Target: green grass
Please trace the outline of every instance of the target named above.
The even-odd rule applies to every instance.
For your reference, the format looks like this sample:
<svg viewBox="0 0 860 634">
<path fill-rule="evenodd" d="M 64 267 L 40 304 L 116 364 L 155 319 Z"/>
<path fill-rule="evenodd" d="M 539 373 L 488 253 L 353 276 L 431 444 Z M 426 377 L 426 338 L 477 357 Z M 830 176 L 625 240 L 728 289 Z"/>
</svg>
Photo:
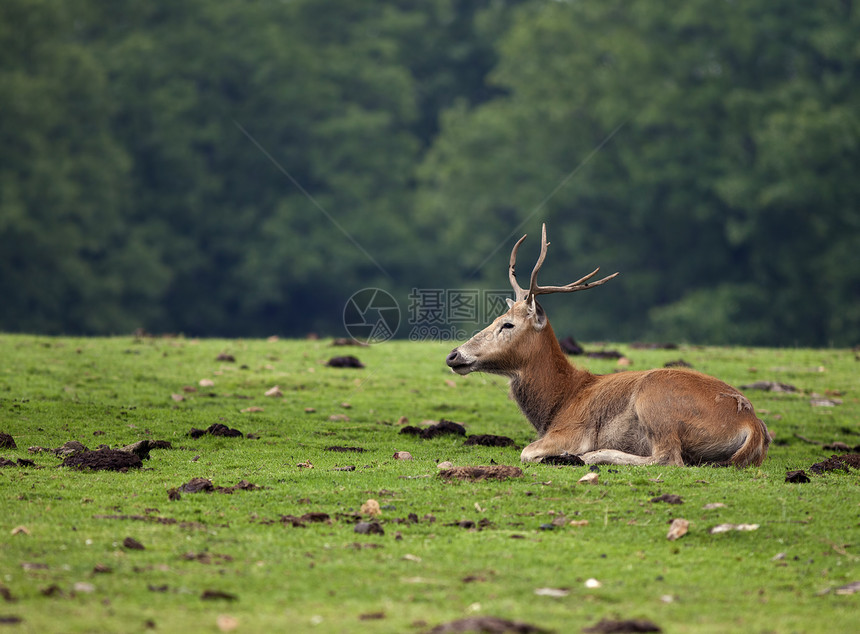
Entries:
<svg viewBox="0 0 860 634">
<path fill-rule="evenodd" d="M 0 603 L 0 616 L 19 616 L 23 622 L 4 628 L 16 632 L 137 632 L 218 632 L 218 615 L 235 617 L 238 632 L 423 632 L 441 623 L 471 615 L 489 615 L 524 621 L 558 632 L 577 632 L 603 618 L 648 618 L 668 632 L 849 632 L 857 629 L 858 597 L 821 592 L 858 580 L 860 490 L 858 472 L 817 475 L 810 484 L 785 484 L 785 470 L 806 467 L 834 453 L 804 441 L 860 443 L 856 353 L 848 350 L 779 350 L 687 347 L 673 351 L 644 351 L 616 345 L 641 370 L 679 358 L 734 385 L 765 379 L 793 383 L 801 394 L 746 392 L 777 439 L 760 469 L 601 467 L 598 486 L 576 484 L 587 469 L 524 464 L 524 477 L 503 482 L 449 483 L 438 479 L 436 463 L 519 465 L 518 449 L 464 447 L 461 439 L 422 440 L 397 434 L 401 415 L 412 423 L 445 417 L 464 423 L 469 432 L 509 435 L 522 447 L 535 438 L 498 376 L 452 376 L 443 363 L 450 344 L 391 342 L 366 348 L 332 348 L 329 341 L 266 341 L 108 338 L 84 339 L 2 335 L 0 339 L 0 431 L 13 435 L 19 449 L 0 451 L 5 458 L 32 458 L 40 468 L 0 468 L 0 582 L 15 601 Z M 171 440 L 173 450 L 155 450 L 143 469 L 127 473 L 81 472 L 63 468 L 53 454 L 28 454 L 29 446 L 56 447 L 69 440 L 118 447 L 144 438 Z M 244 479 L 265 488 L 228 495 L 187 494 L 170 502 L 167 492 L 196 476 L 226 487 Z M 360 535 L 342 514 L 354 513 L 370 497 L 380 502 L 385 535 Z M 260 438 L 188 438 L 188 429 L 220 422 Z M 329 513 L 333 522 L 293 529 L 279 518 L 313 511 Z M 355 353 L 368 367 L 358 370 L 325 367 L 328 357 Z M 758 531 L 709 535 L 708 528 L 723 522 L 760 524 Z M 687 536 L 667 542 L 668 521 L 677 516 L 691 521 Z M 811 393 L 841 392 L 836 408 L 811 407 Z M 585 527 L 539 528 L 559 515 L 589 522 Z M 203 379 L 216 382 L 176 403 L 171 397 Z M 613 361 L 577 360 L 597 373 L 614 371 Z M 486 518 L 492 523 L 481 531 L 461 529 L 456 522 Z M 663 492 L 681 495 L 684 505 L 649 502 Z M 570 594 L 559 598 L 534 595 L 541 587 L 566 588 Z M 124 515 L 172 518 L 176 523 L 103 518 Z M 363 454 L 326 452 L 329 445 L 364 446 Z M 396 523 L 410 514 L 435 516 L 435 522 Z M 236 599 L 201 600 L 206 589 L 228 593 Z M 127 550 L 121 543 L 128 536 L 143 542 L 145 550 Z M 185 553 L 209 553 L 209 563 L 184 558 Z M 263 396 L 274 384 L 282 387 L 283 399 Z M 409 450 L 415 460 L 395 461 L 392 454 Z M 236 363 L 215 361 L 221 351 L 235 355 Z M 587 578 L 600 580 L 602 588 L 585 588 Z M 701 507 L 716 501 L 727 505 L 711 511 Z M 358 467 L 350 473 L 331 469 L 349 464 Z M 347 414 L 349 421 L 329 421 L 334 414 Z M 97 563 L 113 572 L 94 573 Z"/>
</svg>

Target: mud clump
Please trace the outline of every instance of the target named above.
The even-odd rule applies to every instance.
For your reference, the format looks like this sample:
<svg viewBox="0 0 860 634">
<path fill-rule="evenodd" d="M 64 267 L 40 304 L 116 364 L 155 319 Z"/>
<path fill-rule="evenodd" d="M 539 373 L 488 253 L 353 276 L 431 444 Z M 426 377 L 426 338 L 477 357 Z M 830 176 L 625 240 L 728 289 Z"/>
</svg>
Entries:
<svg viewBox="0 0 860 634">
<path fill-rule="evenodd" d="M 597 359 L 605 359 L 609 360 L 614 359 L 620 359 L 623 355 L 619 351 L 613 350 L 603 350 L 589 353 L 587 355 L 588 358 Z"/>
<path fill-rule="evenodd" d="M 811 481 L 808 475 L 802 470 L 794 470 L 786 472 L 785 481 L 787 483 L 808 483 Z"/>
<path fill-rule="evenodd" d="M 849 472 L 851 468 L 860 470 L 860 454 L 844 454 L 840 456 L 833 455 L 828 459 L 810 466 L 810 471 L 817 474 L 821 474 L 826 472 L 840 470 Z"/>
<path fill-rule="evenodd" d="M 358 522 L 354 527 L 354 532 L 360 534 L 374 534 L 385 535 L 384 530 L 379 522 L 374 520 L 369 522 Z"/>
<path fill-rule="evenodd" d="M 453 621 L 439 625 L 430 630 L 430 634 L 451 634 L 471 632 L 477 632 L 487 634 L 546 634 L 548 630 L 523 622 L 509 620 L 497 617 L 487 616 L 470 617 Z"/>
<path fill-rule="evenodd" d="M 242 490 L 250 491 L 264 488 L 245 480 L 241 480 L 236 484 L 230 487 L 215 486 L 210 479 L 202 478 L 192 478 L 190 481 L 178 487 L 168 490 L 168 498 L 172 501 L 176 501 L 181 500 L 181 493 L 211 493 L 232 494 L 237 491 Z"/>
<path fill-rule="evenodd" d="M 92 451 L 87 450 L 68 455 L 61 465 L 78 469 L 105 470 L 125 472 L 130 469 L 142 468 L 142 459 L 137 455 L 126 451 L 107 449 L 101 449 Z"/>
<path fill-rule="evenodd" d="M 339 452 L 345 452 L 362 453 L 367 450 L 361 447 L 337 446 L 330 446 L 325 448 L 326 451 Z"/>
<path fill-rule="evenodd" d="M 144 439 L 123 447 L 119 450 L 138 455 L 142 460 L 146 460 L 150 459 L 150 451 L 154 449 L 172 449 L 172 445 L 169 441 Z"/>
<path fill-rule="evenodd" d="M 505 436 L 486 434 L 482 434 L 478 435 L 472 435 L 467 438 L 464 445 L 469 446 L 479 446 L 502 447 L 512 447 L 516 445 L 513 439 Z"/>
<path fill-rule="evenodd" d="M 566 453 L 555 456 L 545 456 L 541 462 L 543 464 L 561 466 L 583 466 L 585 464 L 581 457 L 574 454 Z"/>
<path fill-rule="evenodd" d="M 445 435 L 456 435 L 465 436 L 466 432 L 465 427 L 458 423 L 444 419 L 437 423 L 426 428 L 422 428 L 415 426 L 405 426 L 400 430 L 399 434 L 414 435 L 424 439 L 431 439 Z"/>
<path fill-rule="evenodd" d="M 568 355 L 577 356 L 585 354 L 584 348 L 575 341 L 571 335 L 558 341 L 563 351 Z"/>
<path fill-rule="evenodd" d="M 585 628 L 582 631 L 588 634 L 603 634 L 653 632 L 662 632 L 661 628 L 652 622 L 644 619 L 620 620 L 603 619 L 594 626 Z"/>
<path fill-rule="evenodd" d="M 231 428 L 226 425 L 219 423 L 215 423 L 204 430 L 195 428 L 191 428 L 188 434 L 191 438 L 196 439 L 206 435 L 226 437 L 244 437 L 244 434 L 239 430 Z"/>
<path fill-rule="evenodd" d="M 470 481 L 493 480 L 504 480 L 510 478 L 523 476 L 523 471 L 518 467 L 503 465 L 493 465 L 491 466 L 473 466 L 453 467 L 439 472 L 439 477 L 448 480 L 463 480 Z"/>
<path fill-rule="evenodd" d="M 683 504 L 683 501 L 680 495 L 674 494 L 662 494 L 664 495 L 657 496 L 650 499 L 650 502 L 654 503 L 659 502 L 663 502 L 669 504 Z"/>
<path fill-rule="evenodd" d="M 333 357 L 325 364 L 329 367 L 340 368 L 356 368 L 358 369 L 366 367 L 357 357 L 350 355 L 343 356 Z"/>
<path fill-rule="evenodd" d="M 16 449 L 17 446 L 12 436 L 8 434 L 0 432 L 0 449 Z"/>
</svg>

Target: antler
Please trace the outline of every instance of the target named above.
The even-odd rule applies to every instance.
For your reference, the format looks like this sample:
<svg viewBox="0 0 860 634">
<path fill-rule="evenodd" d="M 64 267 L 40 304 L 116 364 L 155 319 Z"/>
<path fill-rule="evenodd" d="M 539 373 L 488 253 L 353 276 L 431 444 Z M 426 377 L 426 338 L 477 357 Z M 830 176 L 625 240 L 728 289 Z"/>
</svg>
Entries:
<svg viewBox="0 0 860 634">
<path fill-rule="evenodd" d="M 516 302 L 525 299 L 530 302 L 535 296 L 544 294 L 573 292 L 588 289 L 600 285 L 617 276 L 618 272 L 593 282 L 588 281 L 598 273 L 599 267 L 587 275 L 569 284 L 562 286 L 538 286 L 537 281 L 537 276 L 546 256 L 549 244 L 546 239 L 546 227 L 544 222 L 542 226 L 542 240 L 541 251 L 530 277 L 530 285 L 528 290 L 521 288 L 516 280 L 515 271 L 515 264 L 517 252 L 520 245 L 526 238 L 525 234 L 514 246 L 511 253 L 509 268 L 509 276 L 512 287 L 516 294 Z"/>
</svg>

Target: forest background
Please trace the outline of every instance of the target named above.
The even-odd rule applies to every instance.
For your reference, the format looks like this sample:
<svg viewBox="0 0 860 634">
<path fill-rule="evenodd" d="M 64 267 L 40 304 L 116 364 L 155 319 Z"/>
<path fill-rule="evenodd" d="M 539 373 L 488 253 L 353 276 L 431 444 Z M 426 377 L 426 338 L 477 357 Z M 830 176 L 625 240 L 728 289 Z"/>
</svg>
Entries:
<svg viewBox="0 0 860 634">
<path fill-rule="evenodd" d="M 556 331 L 588 340 L 662 340 L 759 345 L 849 346 L 860 343 L 860 13 L 852 0 L 801 3 L 784 0 L 633 2 L 434 0 L 419 3 L 342 0 L 247 1 L 3 0 L 0 17 L 0 331 L 54 334 L 118 334 L 139 328 L 198 336 L 343 335 L 343 307 L 356 290 L 378 287 L 395 296 L 406 322 L 416 290 L 505 289 L 512 242 L 528 231 L 519 266 L 524 278 L 537 254 L 540 223 L 546 220 L 552 245 L 541 279 L 546 284 L 568 283 L 596 267 L 623 274 L 596 292 L 546 301 Z"/>
</svg>

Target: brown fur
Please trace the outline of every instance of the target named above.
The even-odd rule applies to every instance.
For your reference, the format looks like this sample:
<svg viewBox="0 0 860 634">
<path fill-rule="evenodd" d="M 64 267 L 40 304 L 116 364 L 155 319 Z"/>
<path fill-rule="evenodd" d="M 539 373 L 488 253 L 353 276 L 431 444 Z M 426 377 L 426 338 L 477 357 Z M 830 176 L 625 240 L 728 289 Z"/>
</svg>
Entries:
<svg viewBox="0 0 860 634">
<path fill-rule="evenodd" d="M 770 441 L 767 430 L 744 395 L 718 379 L 691 370 L 679 369 L 656 369 L 599 376 L 570 365 L 539 305 L 520 300 L 488 327 L 449 354 L 447 364 L 460 374 L 481 371 L 505 375 L 511 379 L 511 393 L 540 437 L 522 451 L 522 462 L 535 461 L 566 452 L 578 455 L 588 464 L 656 464 L 681 465 L 728 462 L 739 467 L 762 464 Z"/>
</svg>

